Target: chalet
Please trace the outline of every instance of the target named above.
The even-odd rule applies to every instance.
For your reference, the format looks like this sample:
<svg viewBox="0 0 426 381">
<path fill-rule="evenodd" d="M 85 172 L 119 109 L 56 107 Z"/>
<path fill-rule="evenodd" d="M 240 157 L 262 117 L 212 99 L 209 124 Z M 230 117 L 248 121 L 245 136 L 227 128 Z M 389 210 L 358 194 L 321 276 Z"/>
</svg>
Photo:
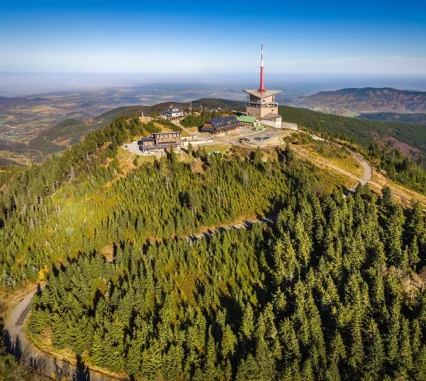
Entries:
<svg viewBox="0 0 426 381">
<path fill-rule="evenodd" d="M 150 137 L 145 137 L 138 141 L 139 147 L 142 151 L 154 149 L 164 149 L 172 147 L 177 148 L 181 146 L 181 132 L 162 132 L 160 133 L 155 133 Z"/>
<path fill-rule="evenodd" d="M 228 117 L 222 117 L 214 118 L 204 123 L 200 130 L 202 132 L 214 134 L 224 133 L 230 131 L 238 129 L 240 124 L 237 118 L 233 116 Z"/>
</svg>

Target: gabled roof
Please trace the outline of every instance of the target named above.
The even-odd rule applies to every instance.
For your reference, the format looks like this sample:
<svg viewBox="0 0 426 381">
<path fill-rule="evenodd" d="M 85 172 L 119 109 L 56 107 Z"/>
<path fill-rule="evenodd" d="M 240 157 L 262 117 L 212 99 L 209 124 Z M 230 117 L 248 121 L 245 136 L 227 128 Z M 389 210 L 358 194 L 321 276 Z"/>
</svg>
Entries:
<svg viewBox="0 0 426 381">
<path fill-rule="evenodd" d="M 252 123 L 256 122 L 257 119 L 258 118 L 249 116 L 243 115 L 237 118 L 239 122 L 248 123 Z"/>
<path fill-rule="evenodd" d="M 251 90 L 243 89 L 243 91 L 249 94 L 261 99 L 264 98 L 280 93 L 281 93 L 281 90 L 268 90 L 261 92 L 263 91 L 255 90 Z"/>
<path fill-rule="evenodd" d="M 211 123 L 216 130 L 219 130 L 224 128 L 230 123 L 235 122 L 233 123 L 238 123 L 238 121 L 236 117 L 232 116 L 228 117 L 220 117 L 214 118 L 208 121 L 208 123 Z"/>
</svg>

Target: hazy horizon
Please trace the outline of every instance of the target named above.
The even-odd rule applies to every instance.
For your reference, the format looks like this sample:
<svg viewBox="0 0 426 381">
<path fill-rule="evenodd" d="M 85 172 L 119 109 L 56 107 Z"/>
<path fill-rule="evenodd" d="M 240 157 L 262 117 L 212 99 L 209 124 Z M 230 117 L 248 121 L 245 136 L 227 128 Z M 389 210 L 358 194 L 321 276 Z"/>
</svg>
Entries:
<svg viewBox="0 0 426 381">
<path fill-rule="evenodd" d="M 179 86 L 180 91 L 186 89 L 202 88 L 206 90 L 206 95 L 213 94 L 216 88 L 226 88 L 238 94 L 242 88 L 258 88 L 258 73 L 203 73 L 187 74 L 177 73 L 173 74 L 153 73 L 90 73 L 42 72 L 36 73 L 14 72 L 0 72 L 0 96 L 13 97 L 31 97 L 61 92 L 81 92 L 115 88 L 129 89 L 138 87 L 151 86 L 168 87 Z M 291 97 L 309 95 L 321 91 L 336 90 L 351 87 L 359 88 L 368 87 L 390 87 L 402 90 L 426 91 L 426 75 L 386 75 L 344 74 L 284 73 L 286 74 L 266 73 L 266 88 L 283 90 L 285 96 Z"/>
<path fill-rule="evenodd" d="M 213 4 L 203 1 L 194 2 L 190 0 L 154 2 L 95 0 L 89 2 L 80 0 L 58 2 L 50 0 L 22 0 L 1 4 L 3 18 L 0 28 L 0 96 L 34 96 L 61 91 L 88 91 L 119 87 L 126 88 L 149 84 L 185 84 L 189 89 L 194 86 L 228 87 L 234 91 L 243 87 L 257 88 L 259 79 L 260 45 L 264 44 L 266 87 L 280 89 L 289 97 L 312 94 L 322 90 L 333 90 L 350 87 L 393 87 L 398 89 L 426 91 L 426 35 L 425 24 L 426 3 L 417 0 L 403 2 L 378 0 L 374 2 L 363 0 L 352 3 L 330 0 L 320 3 L 310 0 L 300 3 L 274 3 L 273 7 L 253 6 L 250 2 L 218 0 Z"/>
</svg>

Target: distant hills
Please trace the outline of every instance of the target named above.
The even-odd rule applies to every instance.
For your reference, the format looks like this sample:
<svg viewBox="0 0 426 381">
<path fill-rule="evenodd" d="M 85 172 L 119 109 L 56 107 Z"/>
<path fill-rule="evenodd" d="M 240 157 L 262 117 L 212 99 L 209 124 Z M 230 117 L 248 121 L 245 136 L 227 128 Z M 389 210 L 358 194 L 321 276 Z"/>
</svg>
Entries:
<svg viewBox="0 0 426 381">
<path fill-rule="evenodd" d="M 316 110 L 341 115 L 358 115 L 362 113 L 380 112 L 401 113 L 426 113 L 426 92 L 399 90 L 391 88 L 351 88 L 333 91 L 323 91 L 307 97 L 302 97 L 297 99 L 297 106 L 304 106 Z"/>
<path fill-rule="evenodd" d="M 201 106 L 206 109 L 219 109 L 219 108 L 223 110 L 238 109 L 245 106 L 245 102 L 229 100 L 222 99 L 208 98 L 203 98 L 192 102 L 193 107 L 199 108 Z"/>
<path fill-rule="evenodd" d="M 171 107 L 171 106 L 184 109 L 189 107 L 189 103 L 169 102 L 165 102 L 150 106 L 127 106 L 115 108 L 104 113 L 90 120 L 81 121 L 74 119 L 67 119 L 46 130 L 41 133 L 34 139 L 30 142 L 30 146 L 41 144 L 47 149 L 46 141 L 51 142 L 58 146 L 57 151 L 63 150 L 64 146 L 71 145 L 77 143 L 80 139 L 91 131 L 101 128 L 116 118 L 121 115 L 135 115 L 144 113 L 144 115 L 161 114 Z M 209 98 L 204 98 L 192 102 L 193 108 L 214 109 L 221 109 L 225 111 L 240 107 L 245 103 L 229 100 Z M 68 141 L 68 145 L 63 143 Z"/>
<path fill-rule="evenodd" d="M 23 106 L 32 104 L 36 104 L 40 102 L 47 101 L 45 100 L 47 99 L 38 97 L 34 98 L 12 98 L 0 96 L 0 110 L 2 110 L 2 108 L 18 106 Z"/>
<path fill-rule="evenodd" d="M 367 88 L 363 89 L 345 89 L 337 91 L 322 92 L 300 99 L 303 104 L 299 104 L 300 108 L 280 107 L 280 111 L 285 121 L 298 123 L 300 126 L 310 128 L 315 131 L 331 133 L 333 136 L 362 144 L 366 147 L 374 141 L 386 141 L 408 155 L 413 157 L 420 153 L 426 156 L 426 99 L 426 93 L 419 92 L 401 91 L 387 88 L 381 89 Z M 0 150 L 23 155 L 36 161 L 43 161 L 48 155 L 60 152 L 77 143 L 90 132 L 104 127 L 120 115 L 161 114 L 172 105 L 181 108 L 187 108 L 191 104 L 196 109 L 229 111 L 244 108 L 244 102 L 223 99 L 207 98 L 202 98 L 189 103 L 165 102 L 150 106 L 143 105 L 118 107 L 91 118 L 68 118 L 47 128 L 40 131 L 30 139 L 28 143 L 0 140 Z M 377 110 L 381 108 L 396 108 L 398 112 L 382 111 L 374 113 L 364 109 Z M 345 118 L 341 115 L 347 115 L 349 109 L 358 118 Z M 302 109 L 303 105 L 326 113 L 314 112 Z M 423 106 L 425 112 L 399 112 L 401 110 L 422 110 Z M 4 98 L 0 98 L 0 102 L 9 103 L 13 100 Z M 10 165 L 14 162 L 2 161 L 0 165 Z M 25 99 L 15 98 L 15 102 L 25 102 Z M 382 123 L 373 122 L 380 120 Z"/>
<path fill-rule="evenodd" d="M 150 106 L 143 105 L 133 106 L 125 106 L 112 109 L 97 116 L 92 118 L 85 118 L 81 120 L 74 118 L 68 118 L 52 126 L 37 133 L 27 144 L 9 141 L 0 139 L 0 149 L 6 152 L 17 153 L 25 156 L 39 162 L 43 160 L 48 155 L 60 152 L 69 147 L 77 143 L 86 135 L 95 130 L 100 129 L 111 122 L 119 116 L 124 115 L 139 115 L 143 112 L 146 115 L 156 114 L 158 115 L 163 113 L 172 106 L 185 109 L 192 103 L 168 102 L 164 102 Z M 192 105 L 194 109 L 215 110 L 219 110 L 227 111 L 244 106 L 244 102 L 240 102 L 231 100 L 210 98 L 204 98 L 193 101 Z M 1 104 L 20 106 L 32 102 L 32 99 L 18 98 L 4 98 L 0 97 L 0 111 L 1 109 Z M 17 164 L 10 160 L 0 161 L 0 166 L 8 166 Z"/>
<path fill-rule="evenodd" d="M 106 116 L 110 116 L 113 114 L 120 115 L 129 111 L 134 112 L 144 112 L 147 114 L 154 112 L 163 112 L 171 106 L 182 108 L 185 108 L 192 104 L 193 107 L 197 108 L 214 109 L 220 108 L 226 110 L 237 108 L 244 106 L 245 102 L 224 99 L 208 98 L 203 98 L 194 101 L 185 103 L 179 102 L 165 102 L 150 106 L 139 105 L 137 106 L 123 106 L 106 112 L 99 117 L 102 118 Z M 46 101 L 44 98 L 9 98 L 0 96 L 0 110 L 2 107 L 21 106 Z"/>
<path fill-rule="evenodd" d="M 12 98 L 4 97 L 0 96 L 0 108 L 3 106 L 9 107 L 12 106 L 18 106 L 27 104 L 31 102 L 31 100 L 30 99 L 22 98 Z"/>
<path fill-rule="evenodd" d="M 388 146 L 396 148 L 403 154 L 412 158 L 416 158 L 420 155 L 426 158 L 426 126 L 418 124 L 385 121 L 365 120 L 356 118 L 337 115 L 327 114 L 315 111 L 285 106 L 279 106 L 279 112 L 282 116 L 284 121 L 294 123 L 308 130 L 334 138 L 347 141 L 363 147 L 367 149 L 371 143 L 376 143 L 380 146 Z"/>
<path fill-rule="evenodd" d="M 426 125 L 426 113 L 415 113 L 411 114 L 405 113 L 398 113 L 381 112 L 377 113 L 363 113 L 356 117 L 360 119 L 373 120 L 396 122 L 410 123 L 421 124 Z"/>
</svg>

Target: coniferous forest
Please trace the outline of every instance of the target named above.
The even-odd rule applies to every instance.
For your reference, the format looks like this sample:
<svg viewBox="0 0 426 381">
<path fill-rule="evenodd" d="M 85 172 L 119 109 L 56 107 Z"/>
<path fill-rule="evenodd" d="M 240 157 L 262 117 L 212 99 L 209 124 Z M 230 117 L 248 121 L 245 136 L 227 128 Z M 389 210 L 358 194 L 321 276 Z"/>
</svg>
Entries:
<svg viewBox="0 0 426 381">
<path fill-rule="evenodd" d="M 71 166 L 62 187 L 52 182 L 51 189 L 59 188 L 46 196 L 20 193 L 20 186 L 5 189 L 4 228 L 0 230 L 0 238 L 2 287 L 13 288 L 27 280 L 38 280 L 41 271 L 48 271 L 51 263 L 59 263 L 68 257 L 75 257 L 81 252 L 99 251 L 107 245 L 122 242 L 144 242 L 148 239 L 153 240 L 189 235 L 199 232 L 202 228 L 235 221 L 243 217 L 263 214 L 279 205 L 281 195 L 289 186 L 290 182 L 312 173 L 313 179 L 317 175 L 314 169 L 296 163 L 291 167 L 285 164 L 285 151 L 281 163 L 263 162 L 259 156 L 247 161 L 236 156 L 226 161 L 216 156 L 197 159 L 192 163 L 197 167 L 191 170 L 191 164 L 179 162 L 173 152 L 154 164 L 142 165 L 126 176 L 121 173 L 116 155 L 108 148 L 100 154 L 104 157 L 100 162 L 94 162 L 90 156 L 85 157 L 82 166 Z M 28 183 L 28 193 L 40 184 L 25 174 L 17 178 Z M 300 173 L 295 175 L 300 166 Z"/>
<path fill-rule="evenodd" d="M 33 341 L 45 341 L 55 350 L 69 351 L 84 358 L 87 363 L 141 380 L 426 380 L 426 296 L 424 291 L 426 256 L 425 213 L 419 203 L 405 209 L 392 201 L 390 190 L 386 188 L 380 197 L 361 185 L 354 194 L 345 196 L 341 188 L 325 188 L 323 183 L 332 181 L 323 172 L 295 159 L 289 148 L 276 152 L 277 159 L 264 160 L 260 151 L 253 152 L 249 158 L 232 155 L 207 156 L 202 150 L 188 152 L 189 161 L 181 161 L 172 150 L 167 157 L 152 163 L 122 167 L 118 146 L 150 129 L 135 118 L 120 117 L 103 130 L 90 134 L 83 142 L 38 166 L 2 174 L 0 210 L 0 272 L 3 289 L 11 290 L 23 284 L 44 280 L 44 287 L 34 297 L 27 330 Z M 249 228 L 218 231 L 200 238 L 191 236 L 206 228 L 228 223 L 257 215 L 270 215 L 274 224 L 255 224 Z"/>
<path fill-rule="evenodd" d="M 314 111 L 284 106 L 280 106 L 279 110 L 284 120 L 296 123 L 310 131 L 318 133 L 329 139 L 342 140 L 353 149 L 360 151 L 373 164 L 389 178 L 426 195 L 426 170 L 425 162 L 426 148 L 426 127 L 422 125 L 397 122 L 387 122 L 359 119 L 322 113 Z M 404 155 L 390 143 L 394 139 L 403 145 L 408 152 Z"/>
<path fill-rule="evenodd" d="M 123 370 L 129 375 L 142 379 L 227 380 L 300 380 L 403 379 L 424 380 L 426 376 L 426 301 L 422 280 L 415 272 L 424 265 L 425 237 L 424 215 L 418 204 L 408 211 L 392 203 L 388 191 L 380 200 L 367 189 L 360 188 L 354 197 L 343 198 L 339 193 L 318 197 L 306 184 L 284 195 L 275 227 L 265 229 L 259 224 L 248 230 L 231 230 L 200 240 L 169 240 L 140 247 L 127 242 L 117 246 L 114 260 L 110 263 L 95 253 L 87 253 L 54 270 L 48 277 L 46 287 L 34 301 L 29 330 L 34 336 L 50 332 L 53 347 L 70 348 L 77 354 L 87 353 L 91 363 L 116 372 Z"/>
</svg>

